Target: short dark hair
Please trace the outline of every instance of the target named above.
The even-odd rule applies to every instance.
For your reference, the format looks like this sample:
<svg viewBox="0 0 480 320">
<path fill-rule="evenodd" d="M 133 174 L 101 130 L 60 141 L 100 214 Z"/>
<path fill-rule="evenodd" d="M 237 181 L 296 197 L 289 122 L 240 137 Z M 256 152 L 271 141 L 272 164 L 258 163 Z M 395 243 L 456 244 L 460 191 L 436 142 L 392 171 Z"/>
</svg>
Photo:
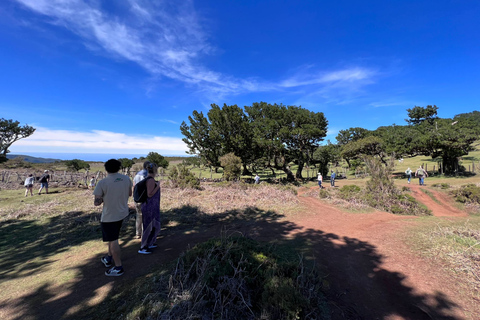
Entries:
<svg viewBox="0 0 480 320">
<path fill-rule="evenodd" d="M 147 169 L 147 167 L 150 163 L 150 161 L 145 161 L 143 164 L 143 168 L 146 169 Z"/>
<path fill-rule="evenodd" d="M 121 162 L 115 159 L 109 159 L 104 165 L 105 168 L 108 173 L 116 173 L 120 170 L 121 166 Z"/>
</svg>

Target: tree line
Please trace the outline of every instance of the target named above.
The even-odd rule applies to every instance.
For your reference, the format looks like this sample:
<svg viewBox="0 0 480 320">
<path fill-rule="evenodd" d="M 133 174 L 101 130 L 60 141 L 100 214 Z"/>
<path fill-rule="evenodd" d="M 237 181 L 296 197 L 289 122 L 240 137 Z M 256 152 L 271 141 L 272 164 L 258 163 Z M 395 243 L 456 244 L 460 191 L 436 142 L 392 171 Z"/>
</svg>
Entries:
<svg viewBox="0 0 480 320">
<path fill-rule="evenodd" d="M 444 174 L 453 174 L 463 169 L 459 164 L 459 158 L 466 155 L 474 149 L 473 143 L 477 140 L 480 133 L 480 112 L 476 111 L 457 115 L 453 118 L 438 118 L 438 106 L 430 105 L 424 107 L 416 106 L 407 110 L 406 124 L 400 125 L 381 126 L 374 130 L 357 127 L 340 130 L 335 143 L 324 141 L 329 123 L 322 112 L 314 112 L 298 106 L 259 102 L 243 108 L 233 105 L 212 105 L 206 115 L 195 110 L 188 118 L 188 123 L 182 122 L 180 129 L 188 149 L 187 153 L 198 157 L 192 159 L 216 170 L 222 166 L 221 158 L 231 153 L 241 159 L 243 175 L 249 175 L 261 168 L 284 171 L 288 180 L 302 179 L 302 171 L 305 166 L 316 166 L 325 176 L 331 164 L 335 166 L 344 158 L 349 168 L 354 168 L 363 164 L 365 155 L 375 157 L 385 164 L 388 158 L 413 157 L 419 155 L 429 156 L 441 163 Z M 13 143 L 34 133 L 35 128 L 27 125 L 21 126 L 18 121 L 2 119 L 0 121 L 0 162 L 6 161 L 7 150 Z M 145 159 L 155 163 L 160 167 L 168 168 L 168 161 L 157 152 L 150 152 Z M 67 166 L 73 170 L 88 169 L 89 165 L 85 161 L 74 159 L 66 162 Z M 122 158 L 121 162 L 124 169 L 129 170 L 138 159 Z M 290 164 L 295 163 L 298 169 L 293 174 Z"/>
<path fill-rule="evenodd" d="M 452 174 L 461 169 L 459 158 L 474 150 L 473 144 L 480 133 L 480 112 L 476 111 L 469 113 L 456 115 L 453 119 L 438 117 L 438 106 L 430 105 L 424 107 L 416 106 L 407 110 L 406 125 L 382 126 L 374 130 L 357 127 L 340 130 L 335 143 L 322 143 L 326 135 L 328 122 L 322 112 L 313 112 L 301 107 L 272 104 L 260 102 L 243 108 L 233 105 L 223 105 L 223 107 L 213 104 L 206 115 L 195 110 L 188 118 L 188 124 L 184 121 L 180 128 L 189 149 L 187 153 L 198 156 L 205 165 L 215 168 L 222 166 L 220 162 L 221 157 L 231 153 L 240 158 L 243 166 L 243 175 L 248 175 L 260 168 L 285 171 L 288 180 L 301 179 L 304 166 L 318 166 L 319 171 L 326 175 L 330 164 L 335 164 L 344 158 L 349 168 L 362 165 L 365 156 L 374 156 L 386 165 L 389 158 L 413 157 L 419 155 L 430 156 L 442 164 L 443 173 Z M 291 162 L 298 166 L 295 175 L 290 169 Z"/>
</svg>

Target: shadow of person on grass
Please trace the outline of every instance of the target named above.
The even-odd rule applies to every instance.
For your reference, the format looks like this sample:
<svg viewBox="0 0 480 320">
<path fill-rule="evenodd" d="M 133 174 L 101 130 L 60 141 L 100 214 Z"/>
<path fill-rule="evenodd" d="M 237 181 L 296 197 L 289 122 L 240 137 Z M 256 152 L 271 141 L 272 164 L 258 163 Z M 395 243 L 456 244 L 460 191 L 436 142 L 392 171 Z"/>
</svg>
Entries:
<svg viewBox="0 0 480 320">
<path fill-rule="evenodd" d="M 9 309 L 13 319 L 97 319 L 120 318 L 131 312 L 146 307 L 143 303 L 146 294 L 158 295 L 158 299 L 162 299 L 162 295 L 155 292 L 148 292 L 149 288 L 138 288 L 139 284 L 145 285 L 146 276 L 154 283 L 160 274 L 168 274 L 171 262 L 178 258 L 182 252 L 197 244 L 221 235 L 226 232 L 232 233 L 239 232 L 255 240 L 293 246 L 303 253 L 312 252 L 311 259 L 315 259 L 322 273 L 328 275 L 327 280 L 331 289 L 326 292 L 332 319 L 384 319 L 390 315 L 406 319 L 441 319 L 460 320 L 453 313 L 458 307 L 441 292 L 432 295 L 415 293 L 414 289 L 404 284 L 405 275 L 382 269 L 383 258 L 373 245 L 354 238 L 342 237 L 315 229 L 305 230 L 300 226 L 286 220 L 283 215 L 273 211 L 266 211 L 256 208 L 248 208 L 244 210 L 232 210 L 216 214 L 208 214 L 191 205 L 162 212 L 162 230 L 154 254 L 138 255 L 139 241 L 133 239 L 135 222 L 131 215 L 127 220 L 121 234 L 123 262 L 126 272 L 122 277 L 112 278 L 104 276 L 105 269 L 100 262 L 101 254 L 90 257 L 80 264 L 67 266 L 76 272 L 75 280 L 57 286 L 54 279 L 45 282 L 34 291 L 19 298 L 0 303 L 0 309 Z M 65 246 L 49 251 L 42 251 L 42 247 L 48 245 L 48 240 L 32 244 L 31 252 L 38 252 L 40 264 L 33 267 L 40 274 L 50 263 L 47 258 L 58 250 L 68 250 Z M 89 235 L 87 239 L 98 238 L 101 245 L 99 228 L 96 235 Z M 52 220 L 56 227 L 61 228 L 62 219 Z M 72 227 L 79 232 L 84 227 L 80 220 L 78 225 Z M 16 264 L 25 263 L 25 258 L 17 258 Z M 70 239 L 71 246 L 82 244 Z M 7 229 L 1 231 L 14 232 L 14 228 Z M 8 276 L 15 277 L 15 273 Z"/>
</svg>

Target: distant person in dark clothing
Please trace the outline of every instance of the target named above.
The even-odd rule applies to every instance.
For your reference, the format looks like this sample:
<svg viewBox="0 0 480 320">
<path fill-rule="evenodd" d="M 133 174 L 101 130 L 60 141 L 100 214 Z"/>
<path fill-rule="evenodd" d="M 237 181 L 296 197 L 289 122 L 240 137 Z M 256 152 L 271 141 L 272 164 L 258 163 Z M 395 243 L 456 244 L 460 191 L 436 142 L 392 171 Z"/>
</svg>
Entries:
<svg viewBox="0 0 480 320">
<path fill-rule="evenodd" d="M 39 181 L 41 185 L 41 186 L 38 192 L 38 195 L 40 195 L 43 188 L 45 187 L 46 194 L 48 194 L 48 185 L 50 178 L 49 171 L 47 170 L 45 170 L 43 175 L 40 177 Z"/>
<path fill-rule="evenodd" d="M 336 174 L 332 169 L 331 174 L 330 180 L 331 182 L 331 186 L 333 187 L 335 186 L 335 182 Z"/>
</svg>

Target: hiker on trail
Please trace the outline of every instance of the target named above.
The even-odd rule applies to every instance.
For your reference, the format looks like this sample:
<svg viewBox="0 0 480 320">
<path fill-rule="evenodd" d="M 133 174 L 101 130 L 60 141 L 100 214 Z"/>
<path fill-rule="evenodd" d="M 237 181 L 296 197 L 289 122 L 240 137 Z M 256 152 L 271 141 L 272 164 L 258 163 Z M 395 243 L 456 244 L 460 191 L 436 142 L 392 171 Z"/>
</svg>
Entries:
<svg viewBox="0 0 480 320">
<path fill-rule="evenodd" d="M 415 175 L 415 176 L 419 178 L 419 185 L 424 185 L 424 178 L 429 176 L 428 175 L 427 172 L 424 170 L 422 166 L 421 166 L 416 170 Z"/>
<path fill-rule="evenodd" d="M 90 182 L 88 188 L 89 189 L 93 189 L 95 186 L 95 176 L 92 176 L 90 180 Z"/>
<path fill-rule="evenodd" d="M 45 187 L 46 194 L 48 194 L 48 184 L 50 177 L 49 172 L 48 170 L 44 170 L 44 174 L 40 177 L 39 181 L 41 185 L 40 189 L 38 191 L 38 195 L 41 195 L 41 192 L 44 187 Z"/>
<path fill-rule="evenodd" d="M 255 184 L 259 184 L 260 180 L 260 178 L 258 174 L 257 173 L 254 179 L 255 180 Z"/>
<path fill-rule="evenodd" d="M 330 182 L 331 182 L 331 186 L 334 187 L 335 187 L 335 180 L 336 174 L 332 169 L 331 173 Z"/>
<path fill-rule="evenodd" d="M 99 181 L 93 193 L 95 197 L 93 205 L 98 206 L 103 203 L 103 208 L 101 218 L 101 225 L 103 241 L 108 243 L 108 254 L 101 258 L 101 262 L 109 269 L 105 273 L 106 276 L 121 276 L 124 272 L 121 259 L 121 250 L 118 242 L 120 230 L 122 225 L 123 219 L 127 217 L 129 213 L 128 203 L 128 199 L 132 194 L 132 182 L 128 176 L 118 173 L 121 167 L 121 162 L 115 159 L 110 159 L 104 165 L 108 174 L 107 177 Z"/>
<path fill-rule="evenodd" d="M 24 185 L 26 189 L 25 193 L 25 197 L 29 196 L 28 195 L 29 190 L 32 197 L 33 195 L 33 186 L 35 179 L 35 177 L 33 177 L 33 174 L 29 174 L 29 175 L 25 180 Z"/>
<path fill-rule="evenodd" d="M 141 247 L 138 253 L 143 254 L 150 254 L 153 252 L 150 250 L 156 247 L 156 240 L 159 233 L 161 225 L 160 222 L 160 182 L 155 181 L 155 177 L 158 171 L 158 166 L 153 163 L 149 163 L 147 166 L 148 175 L 146 179 L 147 193 L 148 197 L 147 201 L 141 204 L 141 209 L 143 217 L 143 231 L 141 243 Z"/>
<path fill-rule="evenodd" d="M 322 187 L 323 177 L 321 173 L 319 171 L 317 179 L 318 181 L 319 188 L 322 189 Z"/>
<path fill-rule="evenodd" d="M 408 180 L 408 184 L 410 184 L 411 179 L 412 175 L 412 170 L 409 168 L 407 168 L 407 170 L 405 172 L 406 175 Z"/>
<path fill-rule="evenodd" d="M 136 238 L 139 239 L 141 238 L 143 232 L 142 213 L 141 207 L 142 203 L 135 203 L 136 209 Z M 136 174 L 133 180 L 133 187 L 138 183 L 147 177 L 148 173 L 146 169 L 150 162 L 146 160 L 143 164 L 143 169 Z"/>
</svg>

